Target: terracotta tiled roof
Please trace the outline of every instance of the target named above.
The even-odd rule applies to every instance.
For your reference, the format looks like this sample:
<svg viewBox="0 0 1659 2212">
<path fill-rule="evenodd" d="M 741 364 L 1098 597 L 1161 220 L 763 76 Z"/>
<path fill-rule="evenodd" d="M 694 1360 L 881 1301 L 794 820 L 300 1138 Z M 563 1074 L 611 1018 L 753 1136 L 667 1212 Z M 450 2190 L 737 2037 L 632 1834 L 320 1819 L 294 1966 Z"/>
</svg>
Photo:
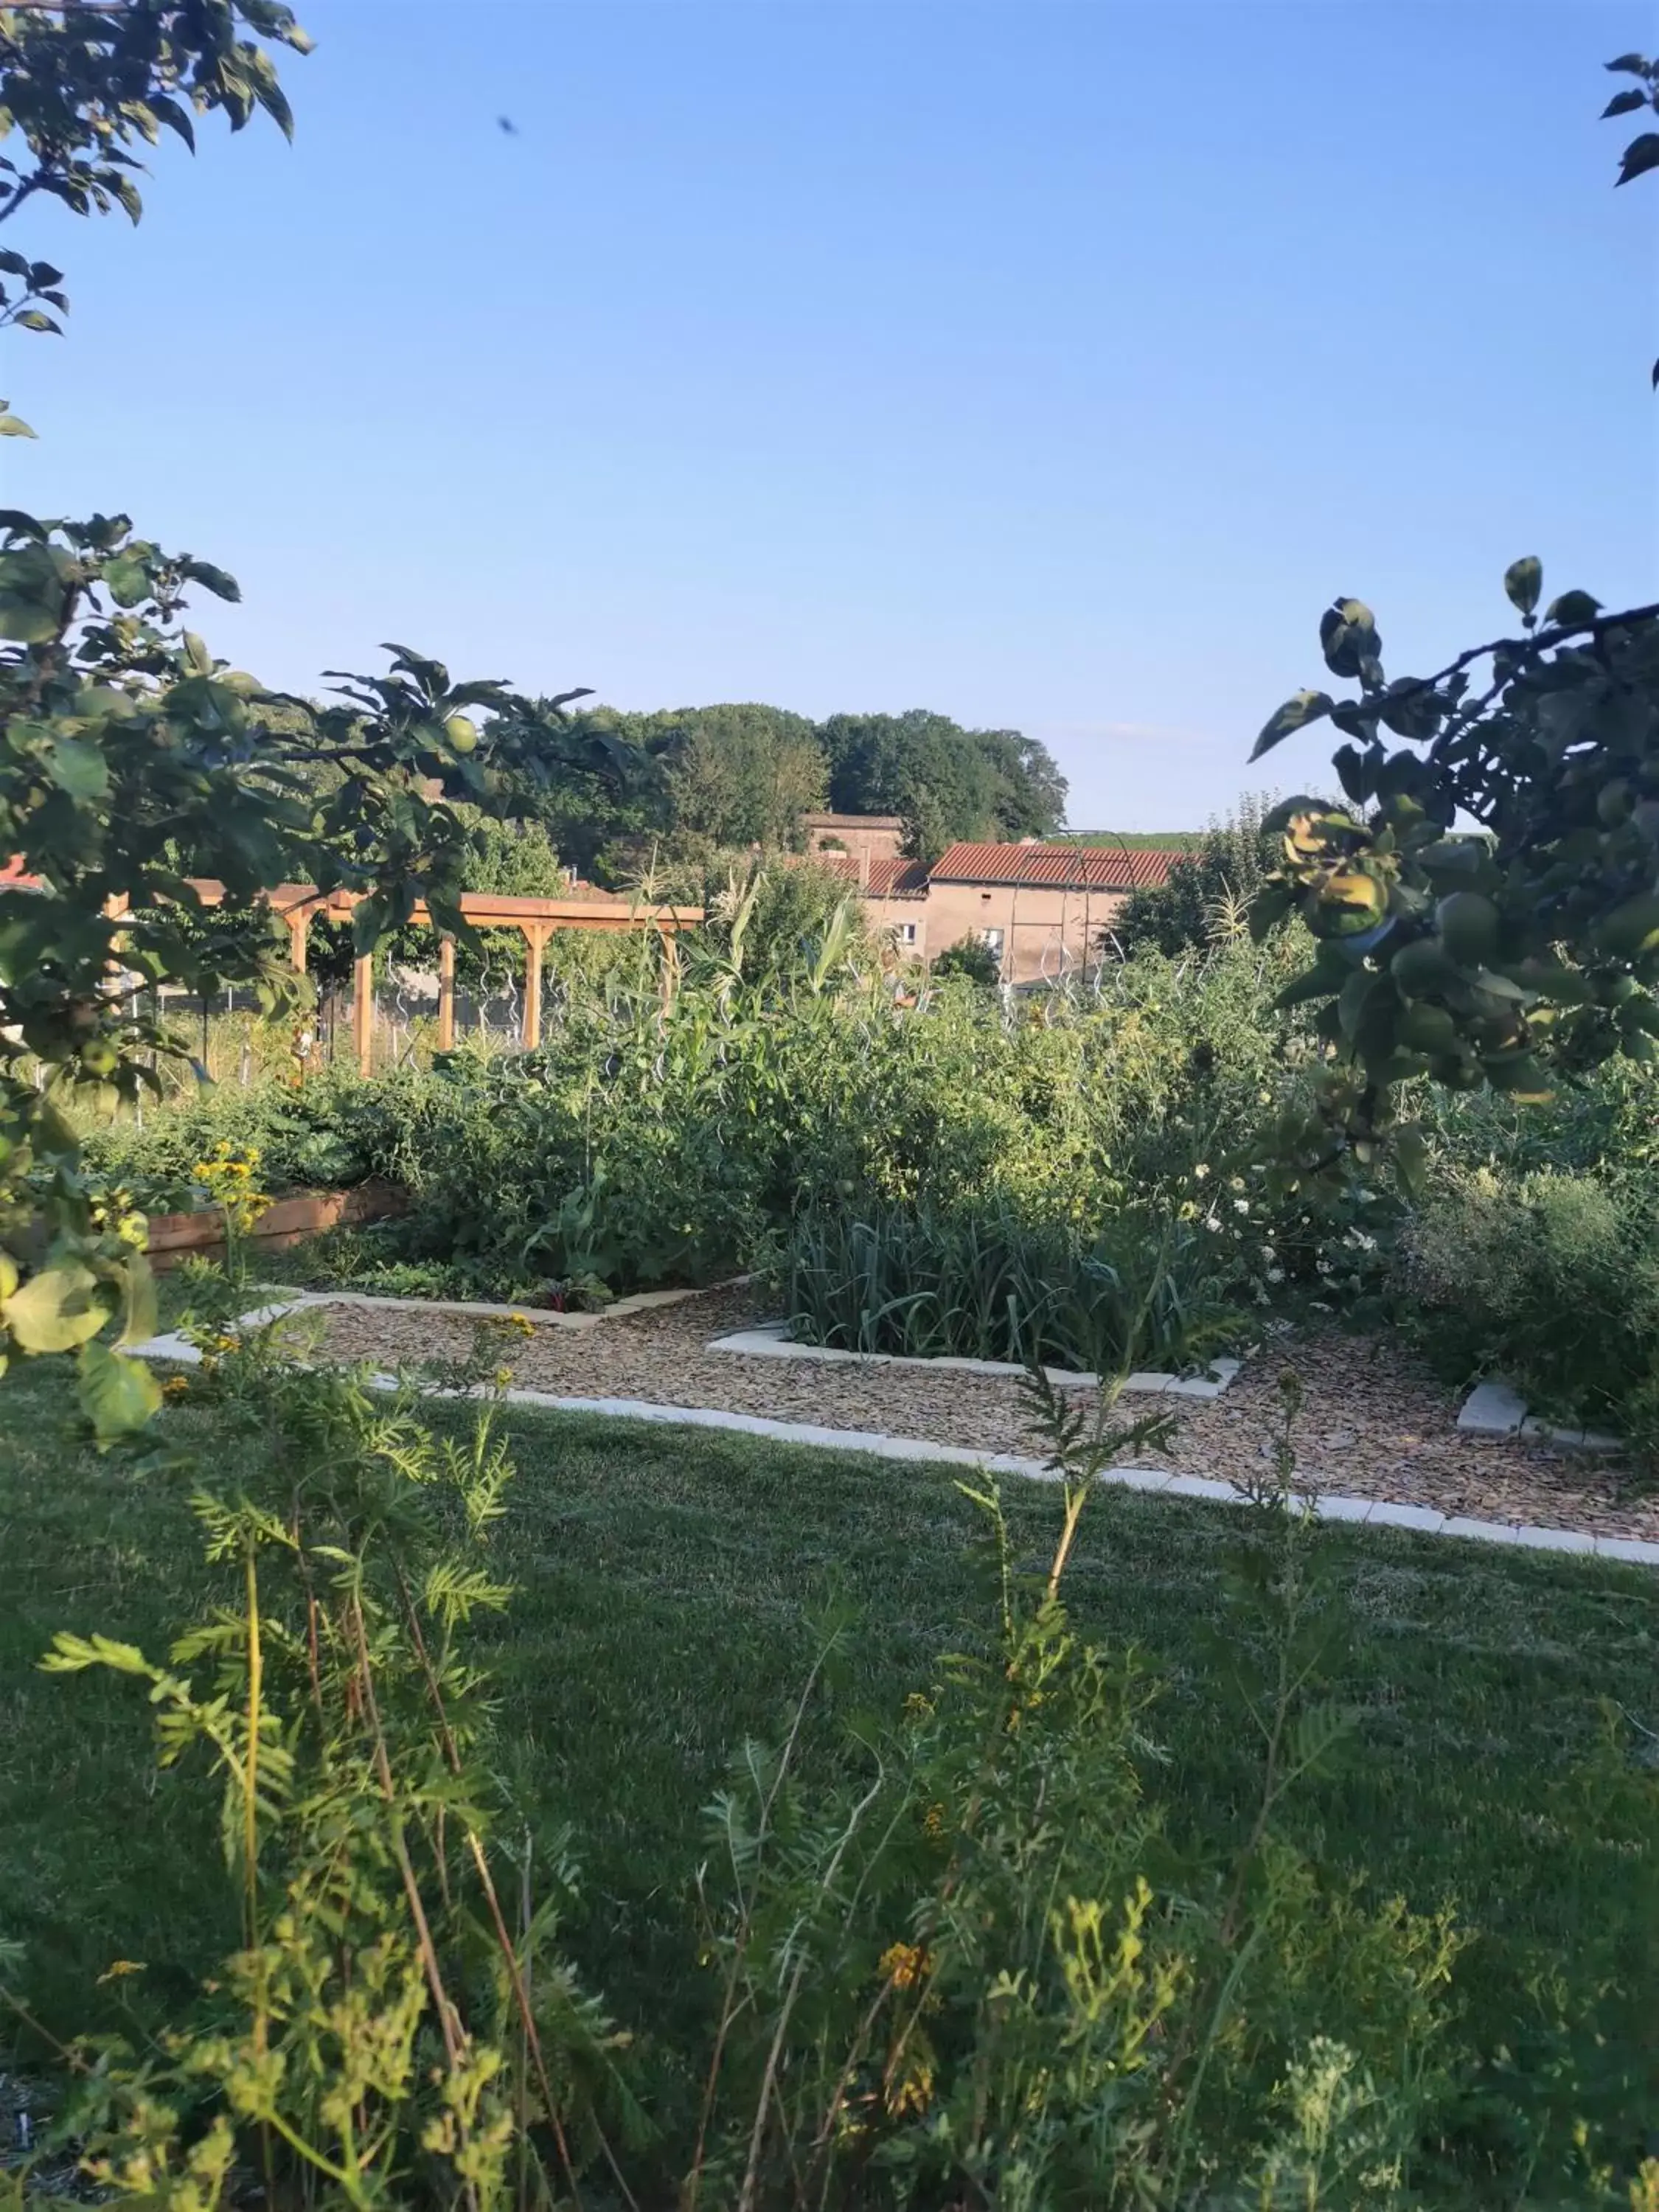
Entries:
<svg viewBox="0 0 1659 2212">
<path fill-rule="evenodd" d="M 1042 886 L 1058 889 L 1121 890 L 1162 884 L 1180 853 L 1171 848 L 1073 845 L 1062 843 L 956 843 L 931 868 L 933 881 Z"/>
<path fill-rule="evenodd" d="M 819 852 L 786 856 L 790 865 L 809 865 L 852 885 L 863 887 L 869 897 L 885 898 L 927 896 L 928 872 L 925 864 L 902 856 L 872 857 L 868 863 L 867 882 L 863 875 L 860 856 L 843 853 Z"/>
<path fill-rule="evenodd" d="M 870 864 L 867 890 L 870 896 L 877 897 L 926 897 L 929 875 L 925 863 L 901 856 L 872 859 Z"/>
</svg>

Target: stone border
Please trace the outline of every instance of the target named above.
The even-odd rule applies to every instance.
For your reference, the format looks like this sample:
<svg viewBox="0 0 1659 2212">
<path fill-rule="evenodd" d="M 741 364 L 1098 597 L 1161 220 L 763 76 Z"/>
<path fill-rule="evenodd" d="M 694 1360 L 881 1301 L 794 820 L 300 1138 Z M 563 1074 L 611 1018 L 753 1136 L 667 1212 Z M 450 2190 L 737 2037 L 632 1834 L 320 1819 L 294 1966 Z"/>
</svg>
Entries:
<svg viewBox="0 0 1659 2212">
<path fill-rule="evenodd" d="M 1052 1483 L 1059 1478 L 1051 1462 L 1017 1455 L 994 1454 L 871 1431 L 840 1430 L 724 1410 L 665 1406 L 638 1400 L 578 1397 L 514 1388 L 500 1394 L 502 1401 L 544 1410 L 747 1434 L 784 1443 L 858 1453 L 890 1461 L 967 1466 L 983 1472 Z M 1659 1543 L 1443 1515 L 1435 1510 L 1315 1492 L 1297 1494 L 1319 1519 L 1658 1566 Z M 1237 1486 L 1219 1480 L 1146 1468 L 1116 1467 L 1102 1470 L 1098 1481 L 1160 1496 L 1237 1505 L 1243 1501 Z M 137 1357 L 187 1365 L 199 1364 L 201 1354 L 174 1332 L 129 1348 Z M 237 1317 L 237 1328 L 260 1328 L 316 1299 L 290 1298 Z M 416 1385 L 424 1395 L 483 1396 L 494 1395 L 483 1389 L 459 1393 L 437 1385 Z M 404 1386 L 398 1376 L 376 1371 L 368 1379 L 378 1390 L 394 1390 Z"/>
<path fill-rule="evenodd" d="M 290 1291 L 281 1285 L 258 1284 L 252 1287 L 280 1295 L 283 1312 L 327 1305 L 343 1305 L 365 1309 L 526 1321 L 533 1325 L 585 1332 L 611 1320 L 678 1304 L 744 1285 L 753 1278 L 744 1274 L 708 1286 L 634 1293 L 592 1312 L 571 1312 L 501 1303 L 403 1297 L 362 1293 L 345 1289 Z"/>
<path fill-rule="evenodd" d="M 956 1356 L 921 1357 L 863 1352 L 795 1342 L 787 1337 L 788 1322 L 777 1322 L 730 1334 L 708 1344 L 708 1351 L 752 1357 L 960 1372 L 994 1378 L 1018 1378 L 1029 1370 L 1018 1364 Z M 1219 1357 L 1209 1363 L 1207 1375 L 1183 1377 L 1153 1370 L 1131 1374 L 1123 1386 L 1126 1392 L 1152 1393 L 1209 1401 L 1223 1394 L 1241 1370 L 1243 1360 Z M 1097 1373 L 1045 1368 L 1044 1376 L 1058 1389 L 1097 1389 L 1101 1380 Z"/>
<path fill-rule="evenodd" d="M 1458 1413 L 1456 1427 L 1466 1433 L 1494 1437 L 1517 1437 L 1572 1449 L 1597 1454 L 1618 1453 L 1625 1449 L 1624 1439 L 1608 1432 L 1553 1424 L 1528 1415 L 1525 1402 L 1516 1389 L 1504 1380 L 1495 1379 L 1475 1385 Z"/>
</svg>

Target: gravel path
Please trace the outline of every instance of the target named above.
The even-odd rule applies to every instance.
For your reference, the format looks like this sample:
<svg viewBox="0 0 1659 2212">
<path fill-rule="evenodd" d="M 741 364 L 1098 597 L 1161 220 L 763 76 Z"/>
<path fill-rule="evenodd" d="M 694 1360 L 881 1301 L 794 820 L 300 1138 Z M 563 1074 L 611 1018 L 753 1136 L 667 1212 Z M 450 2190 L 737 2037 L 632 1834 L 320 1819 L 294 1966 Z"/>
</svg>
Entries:
<svg viewBox="0 0 1659 2212">
<path fill-rule="evenodd" d="M 1142 1450 L 1143 1462 L 1223 1480 L 1247 1481 L 1268 1469 L 1280 1420 L 1279 1377 L 1289 1368 L 1301 1377 L 1304 1401 L 1295 1433 L 1298 1474 L 1308 1486 L 1479 1518 L 1659 1541 L 1659 1502 L 1635 1494 L 1618 1465 L 1517 1440 L 1477 1438 L 1455 1431 L 1456 1395 L 1395 1340 L 1323 1331 L 1271 1336 L 1220 1398 L 1206 1402 L 1170 1401 L 1181 1419 L 1166 1462 Z M 863 1368 L 709 1352 L 712 1339 L 772 1316 L 762 1291 L 743 1287 L 576 1332 L 543 1327 L 506 1352 L 518 1385 L 571 1395 L 628 1397 L 659 1403 L 740 1412 L 993 1450 L 1030 1453 L 1035 1447 L 1015 1381 L 890 1366 Z M 410 1310 L 327 1308 L 321 1355 L 387 1365 L 464 1358 L 473 1342 L 472 1325 L 460 1317 Z M 1139 1395 L 1124 1402 L 1132 1415 L 1154 1402 Z"/>
</svg>

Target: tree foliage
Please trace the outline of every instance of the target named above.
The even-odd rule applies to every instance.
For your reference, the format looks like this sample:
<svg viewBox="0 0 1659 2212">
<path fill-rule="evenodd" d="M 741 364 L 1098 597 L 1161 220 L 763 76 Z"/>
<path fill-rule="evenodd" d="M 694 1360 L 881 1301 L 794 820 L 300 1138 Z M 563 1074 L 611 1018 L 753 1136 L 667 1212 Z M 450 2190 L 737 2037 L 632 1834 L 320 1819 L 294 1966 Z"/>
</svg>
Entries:
<svg viewBox="0 0 1659 2212">
<path fill-rule="evenodd" d="M 953 841 L 1006 840 L 1050 834 L 1063 823 L 1066 782 L 1044 745 L 1014 730 L 967 730 L 948 718 L 918 708 L 898 715 L 837 714 L 820 726 L 819 735 L 829 763 L 831 805 L 839 811 L 900 816 L 905 823 L 907 849 L 918 857 L 934 859 Z"/>
<path fill-rule="evenodd" d="M 720 704 L 649 719 L 676 741 L 665 771 L 671 826 L 683 838 L 703 840 L 714 847 L 760 846 L 769 851 L 799 848 L 803 814 L 824 807 L 827 793 L 826 768 L 812 724 L 805 717 L 756 703 Z"/>
<path fill-rule="evenodd" d="M 604 733 L 570 726 L 562 710 L 580 691 L 538 705 L 495 681 L 455 683 L 441 662 L 394 645 L 386 674 L 341 677 L 328 704 L 276 693 L 218 659 L 184 619 L 192 592 L 236 599 L 234 580 L 209 561 L 166 551 L 118 514 L 58 521 L 0 510 L 0 857 L 21 863 L 21 878 L 0 886 L 0 1355 L 80 1350 L 85 1407 L 100 1436 L 130 1426 L 155 1403 L 150 1378 L 98 1340 L 117 1313 L 129 1338 L 146 1334 L 152 1320 L 140 1218 L 107 1201 L 85 1174 L 63 1103 L 88 1090 L 130 1099 L 156 1085 L 155 1055 L 179 1048 L 149 1010 L 143 988 L 166 981 L 198 992 L 252 985 L 268 1004 L 293 988 L 265 895 L 286 881 L 355 892 L 354 943 L 366 951 L 424 900 L 440 926 L 469 935 L 456 903 L 473 850 L 471 810 L 499 811 L 576 758 L 592 768 L 611 749 Z M 187 105 L 226 110 L 236 128 L 261 106 L 287 128 L 288 109 L 264 50 L 234 35 L 239 22 L 301 52 L 308 43 L 285 9 L 258 0 L 135 0 L 120 9 L 0 10 L 0 108 L 35 166 L 8 165 L 0 220 L 43 193 L 81 213 L 138 207 L 129 145 L 165 123 L 188 139 Z M 221 882 L 225 902 L 209 929 L 192 878 Z M 22 1068 L 26 1055 L 50 1079 L 42 1091 Z M 27 264 L 25 283 L 39 290 L 43 264 Z"/>
<path fill-rule="evenodd" d="M 1347 804 L 1293 799 L 1269 818 L 1280 840 L 1277 866 L 1254 908 L 1258 933 L 1295 911 L 1317 941 L 1314 964 L 1287 988 L 1286 1000 L 1318 1003 L 1317 1027 L 1334 1064 L 1318 1108 L 1303 1126 L 1282 1132 L 1297 1171 L 1320 1176 L 1391 1136 L 1409 1181 L 1422 1154 L 1415 1127 L 1399 1126 L 1399 1087 L 1425 1075 L 1454 1090 L 1491 1089 L 1527 1101 L 1620 1053 L 1646 1061 L 1659 1051 L 1659 603 L 1608 614 L 1591 593 L 1575 587 L 1544 601 L 1542 562 L 1530 555 L 1512 562 L 1502 580 L 1522 632 L 1467 649 L 1433 676 L 1387 678 L 1376 617 L 1360 599 L 1339 596 L 1322 616 L 1319 635 L 1327 667 L 1353 692 L 1303 690 L 1284 702 L 1260 733 L 1253 759 L 1310 724 L 1329 720 L 1346 738 L 1334 763 Z M 1659 100 L 1659 65 L 1632 53 L 1607 64 L 1641 81 L 1604 111 L 1619 116 Z M 1659 134 L 1645 134 L 1626 149 L 1619 183 L 1659 166 Z"/>
<path fill-rule="evenodd" d="M 924 709 L 897 715 L 832 715 L 823 722 L 757 702 L 640 713 L 596 708 L 591 720 L 618 740 L 632 769 L 619 786 L 614 775 L 563 782 L 549 796 L 544 819 L 566 860 L 611 883 L 639 872 L 656 846 L 673 860 L 706 865 L 711 855 L 757 846 L 769 852 L 801 849 L 804 815 L 829 806 L 852 814 L 892 814 L 903 819 L 908 850 L 933 858 L 955 840 L 1012 840 L 1054 832 L 1064 819 L 1066 781 L 1044 745 L 1014 730 L 972 730 Z"/>
<path fill-rule="evenodd" d="M 135 179 L 144 168 L 135 147 L 155 147 L 164 128 L 194 150 L 193 116 L 222 112 L 237 131 L 262 110 L 291 137 L 292 116 L 266 44 L 306 53 L 312 44 L 287 7 L 270 0 L 127 0 L 127 5 L 0 6 L 0 100 L 4 136 L 25 158 L 0 157 L 0 223 L 9 220 L 37 193 L 55 198 L 76 215 L 124 210 L 135 224 L 143 210 Z M 52 319 L 0 289 L 5 319 L 37 331 L 57 331 Z M 0 256 L 0 269 L 41 295 L 20 256 Z M 68 301 L 44 293 L 62 311 Z"/>
<path fill-rule="evenodd" d="M 1273 861 L 1273 840 L 1262 828 L 1267 810 L 1260 799 L 1246 795 L 1228 820 L 1213 822 L 1198 845 L 1174 861 L 1164 884 L 1145 886 L 1133 891 L 1106 936 L 1126 953 L 1151 947 L 1171 957 L 1231 939 L 1244 931 L 1250 906 Z"/>
</svg>

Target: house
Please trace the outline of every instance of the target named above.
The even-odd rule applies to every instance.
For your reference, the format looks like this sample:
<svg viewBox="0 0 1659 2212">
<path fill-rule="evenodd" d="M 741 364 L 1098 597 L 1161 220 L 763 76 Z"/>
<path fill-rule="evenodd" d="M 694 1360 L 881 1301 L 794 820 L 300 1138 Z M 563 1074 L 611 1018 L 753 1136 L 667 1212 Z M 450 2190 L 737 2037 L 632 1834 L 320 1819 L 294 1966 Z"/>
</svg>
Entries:
<svg viewBox="0 0 1659 2212">
<path fill-rule="evenodd" d="M 1172 849 L 1043 842 L 955 843 L 931 865 L 905 858 L 900 850 L 904 824 L 896 817 L 821 814 L 806 816 L 807 859 L 860 890 L 873 930 L 888 933 L 901 952 L 928 961 L 964 938 L 983 942 L 998 956 L 1004 981 L 1019 987 L 1078 973 L 1098 953 L 1099 940 L 1133 889 L 1162 884 L 1179 853 Z"/>
<path fill-rule="evenodd" d="M 867 863 L 901 858 L 905 826 L 902 817 L 893 816 L 866 816 L 831 812 L 807 813 L 800 818 L 807 854 L 817 856 L 848 856 L 858 865 L 852 876 L 862 884 L 866 879 Z M 838 867 L 836 873 L 849 872 Z"/>
<path fill-rule="evenodd" d="M 963 938 L 978 939 L 998 956 L 1003 981 L 1016 987 L 1058 979 L 1084 970 L 1098 955 L 1100 940 L 1133 890 L 1163 884 L 1179 854 L 1172 849 L 1054 843 L 1030 840 L 1017 843 L 957 843 L 947 849 L 927 872 L 925 957 L 931 958 Z"/>
</svg>

